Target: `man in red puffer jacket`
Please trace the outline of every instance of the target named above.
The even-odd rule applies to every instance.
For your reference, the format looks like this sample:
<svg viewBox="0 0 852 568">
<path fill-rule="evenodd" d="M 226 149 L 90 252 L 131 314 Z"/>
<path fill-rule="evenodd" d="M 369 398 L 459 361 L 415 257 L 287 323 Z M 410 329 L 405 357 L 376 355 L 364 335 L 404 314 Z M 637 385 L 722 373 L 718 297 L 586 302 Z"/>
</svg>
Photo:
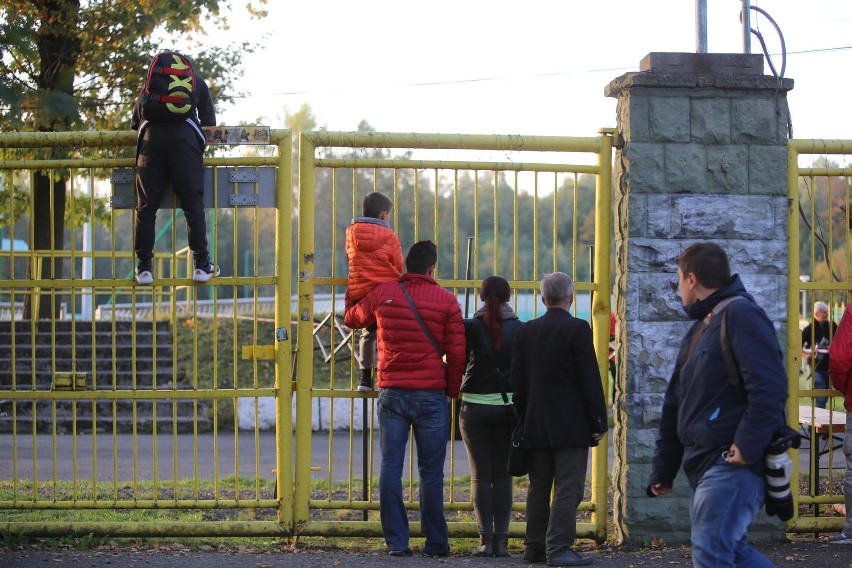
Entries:
<svg viewBox="0 0 852 568">
<path fill-rule="evenodd" d="M 844 492 L 846 519 L 843 530 L 837 535 L 828 540 L 833 544 L 852 544 L 852 316 L 850 312 L 852 305 L 846 308 L 832 342 L 829 346 L 829 375 L 833 386 L 844 394 L 844 405 L 847 410 L 845 435 L 843 449 L 846 459 L 846 468 L 844 482 Z"/>
<path fill-rule="evenodd" d="M 441 557 L 449 555 L 448 528 L 443 512 L 443 472 L 449 428 L 448 398 L 457 398 L 465 365 L 465 332 L 458 299 L 433 279 L 437 256 L 436 245 L 430 241 L 419 241 L 412 246 L 405 260 L 407 272 L 397 281 L 380 284 L 357 303 L 347 303 L 344 321 L 347 326 L 357 329 L 378 323 L 378 352 L 377 385 L 380 391 L 377 404 L 380 429 L 382 459 L 380 473 L 380 519 L 389 554 L 393 556 L 410 556 L 408 520 L 402 493 L 402 472 L 409 432 L 413 427 L 420 477 L 420 503 L 422 530 L 426 539 L 422 552 L 424 556 Z"/>
</svg>

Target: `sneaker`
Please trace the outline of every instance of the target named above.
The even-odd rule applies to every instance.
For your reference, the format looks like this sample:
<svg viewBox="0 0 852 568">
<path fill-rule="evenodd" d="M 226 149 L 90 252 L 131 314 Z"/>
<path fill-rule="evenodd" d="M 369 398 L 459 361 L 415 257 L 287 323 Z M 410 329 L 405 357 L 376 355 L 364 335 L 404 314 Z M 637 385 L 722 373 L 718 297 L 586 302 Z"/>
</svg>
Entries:
<svg viewBox="0 0 852 568">
<path fill-rule="evenodd" d="M 193 274 L 192 279 L 196 282 L 204 283 L 209 281 L 211 278 L 219 276 L 220 270 L 218 266 L 208 262 L 206 266 L 196 267 Z"/>
<path fill-rule="evenodd" d="M 403 550 L 390 550 L 388 553 L 389 556 L 396 557 L 408 557 L 413 555 L 411 548 L 407 548 Z"/>
<path fill-rule="evenodd" d="M 523 557 L 524 561 L 532 564 L 545 563 L 547 559 L 545 552 L 536 549 L 526 548 Z"/>
<path fill-rule="evenodd" d="M 449 556 L 449 548 L 439 551 L 428 551 L 430 552 L 424 551 L 422 552 L 422 556 L 432 558 L 444 558 Z"/>
<path fill-rule="evenodd" d="M 136 270 L 135 278 L 136 282 L 140 285 L 151 285 L 153 282 L 153 276 L 150 268 L 142 268 Z"/>
<path fill-rule="evenodd" d="M 362 378 L 357 388 L 358 392 L 371 392 L 373 389 L 372 380 L 367 378 Z"/>
<path fill-rule="evenodd" d="M 826 541 L 831 544 L 849 545 L 852 544 L 852 536 L 847 535 L 843 531 Z"/>
</svg>

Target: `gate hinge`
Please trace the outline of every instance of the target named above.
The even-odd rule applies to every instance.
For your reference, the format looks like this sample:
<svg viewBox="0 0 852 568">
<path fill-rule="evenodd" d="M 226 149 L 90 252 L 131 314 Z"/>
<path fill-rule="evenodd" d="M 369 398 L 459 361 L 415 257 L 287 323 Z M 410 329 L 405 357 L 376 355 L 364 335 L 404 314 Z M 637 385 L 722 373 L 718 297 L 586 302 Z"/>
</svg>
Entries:
<svg viewBox="0 0 852 568">
<path fill-rule="evenodd" d="M 275 345 L 244 345 L 242 348 L 242 360 L 275 360 Z"/>
</svg>

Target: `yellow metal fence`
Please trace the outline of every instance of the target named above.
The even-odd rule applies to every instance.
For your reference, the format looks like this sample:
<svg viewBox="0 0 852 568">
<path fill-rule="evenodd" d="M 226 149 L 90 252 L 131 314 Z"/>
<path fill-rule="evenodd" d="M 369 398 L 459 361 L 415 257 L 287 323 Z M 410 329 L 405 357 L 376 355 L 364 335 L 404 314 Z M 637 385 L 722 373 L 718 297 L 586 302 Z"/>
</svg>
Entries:
<svg viewBox="0 0 852 568">
<path fill-rule="evenodd" d="M 799 452 L 807 452 L 807 471 L 801 471 L 799 459 L 794 459 L 794 474 L 791 484 L 797 499 L 797 516 L 787 524 L 788 530 L 795 532 L 837 532 L 842 528 L 844 519 L 833 511 L 833 505 L 843 503 L 842 482 L 845 470 L 842 442 L 846 419 L 841 394 L 834 389 L 818 390 L 814 388 L 813 371 L 802 357 L 802 328 L 812 319 L 814 302 L 821 301 L 832 307 L 847 305 L 852 297 L 852 218 L 849 213 L 852 200 L 850 181 L 852 172 L 847 156 L 852 152 L 852 141 L 793 140 L 788 143 L 789 256 L 787 363 L 790 391 L 788 415 L 791 426 L 800 429 L 805 439 Z M 815 399 L 828 396 L 827 409 L 817 408 Z M 842 312 L 830 308 L 830 317 L 837 324 Z"/>
<path fill-rule="evenodd" d="M 511 282 L 515 310 L 524 321 L 537 315 L 540 304 L 536 289 L 543 273 L 565 271 L 576 281 L 576 315 L 591 320 L 602 377 L 607 377 L 610 304 L 611 133 L 587 138 L 313 132 L 300 135 L 298 331 L 296 402 L 295 523 L 299 534 L 381 534 L 378 515 L 378 438 L 374 393 L 357 393 L 358 367 L 353 334 L 339 327 L 347 278 L 344 228 L 361 212 L 361 201 L 368 192 L 380 191 L 394 200 L 391 225 L 400 237 L 404 253 L 416 241 L 429 239 L 437 244 L 439 253 L 436 277 L 441 285 L 456 292 L 469 318 L 478 306 L 478 285 L 486 275 L 501 274 Z M 476 536 L 464 447 L 452 428 L 445 480 L 445 506 L 452 536 Z M 587 497 L 582 504 L 578 535 L 599 540 L 606 539 L 607 503 L 607 443 L 593 450 Z M 339 462 L 322 455 L 312 456 L 311 422 L 319 411 L 340 429 L 328 428 L 324 447 L 345 457 Z M 408 508 L 417 509 L 417 478 L 412 438 L 403 483 Z M 517 483 L 511 535 L 524 535 L 522 481 Z M 314 313 L 319 295 L 331 302 L 328 315 Z M 324 342 L 321 359 L 313 347 L 319 328 Z M 419 523 L 412 523 L 412 534 L 420 533 Z"/>
<path fill-rule="evenodd" d="M 2 528 L 19 534 L 64 535 L 70 532 L 118 535 L 285 534 L 292 533 L 292 500 L 288 492 L 275 490 L 292 486 L 291 387 L 291 278 L 292 144 L 290 131 L 275 131 L 271 147 L 244 157 L 207 157 L 213 198 L 241 194 L 232 207 L 209 208 L 207 216 L 211 252 L 223 274 L 208 285 L 193 285 L 184 222 L 173 208 L 160 209 L 154 286 L 137 286 L 133 280 L 133 205 L 122 207 L 105 181 L 113 169 L 133 167 L 134 133 L 0 133 L 0 313 L 7 315 L 0 323 L 0 510 L 4 511 Z M 263 397 L 275 399 L 278 423 L 287 425 L 282 436 L 260 431 L 257 418 Z M 229 176 L 237 168 L 251 172 L 273 167 L 278 173 L 274 187 L 263 187 L 250 176 Z M 262 201 L 245 198 L 271 192 L 274 208 L 242 205 Z M 273 512 L 247 523 L 251 511 Z M 78 511 L 99 511 L 80 520 Z M 254 427 L 243 427 L 253 417 Z"/>
</svg>

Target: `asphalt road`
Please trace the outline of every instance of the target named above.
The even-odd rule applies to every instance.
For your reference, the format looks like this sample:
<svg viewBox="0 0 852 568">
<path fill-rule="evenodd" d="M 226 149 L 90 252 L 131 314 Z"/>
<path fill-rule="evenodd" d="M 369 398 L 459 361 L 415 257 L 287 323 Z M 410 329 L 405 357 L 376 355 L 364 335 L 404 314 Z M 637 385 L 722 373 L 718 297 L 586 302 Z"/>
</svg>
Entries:
<svg viewBox="0 0 852 568">
<path fill-rule="evenodd" d="M 276 466 L 275 435 L 270 432 L 260 432 L 256 439 L 252 432 L 213 434 L 183 435 L 160 434 L 155 438 L 149 434 L 139 434 L 134 441 L 133 435 L 85 434 L 74 436 L 69 434 L 43 435 L 20 434 L 13 438 L 12 434 L 0 434 L 0 480 L 32 479 L 34 465 L 39 480 L 51 480 L 92 479 L 95 463 L 99 481 L 152 480 L 155 466 L 159 479 L 199 477 L 208 478 L 216 471 L 221 478 L 238 473 L 242 476 L 254 477 L 257 470 L 262 476 L 272 478 Z M 312 479 L 339 482 L 363 477 L 363 443 L 374 453 L 367 461 L 371 477 L 378 477 L 381 461 L 378 432 L 365 440 L 361 432 L 354 432 L 352 438 L 346 433 L 315 432 L 311 438 L 310 466 Z M 469 474 L 467 455 L 462 440 L 456 440 L 448 448 L 444 475 L 457 477 Z M 844 471 L 845 461 L 841 449 L 822 457 L 820 463 L 823 469 L 828 468 L 829 456 L 836 471 Z M 800 468 L 803 473 L 808 472 L 809 452 L 803 448 L 799 452 Z M 611 443 L 608 456 L 611 464 L 613 459 Z"/>
<path fill-rule="evenodd" d="M 519 540 L 512 540 L 511 558 L 478 558 L 470 556 L 468 551 L 454 550 L 449 557 L 440 559 L 425 558 L 418 555 L 407 558 L 394 558 L 382 553 L 356 553 L 318 548 L 282 546 L 279 552 L 256 552 L 246 549 L 220 550 L 190 550 L 180 545 L 172 545 L 154 549 L 128 546 L 117 548 L 106 546 L 96 550 L 43 550 L 32 548 L 11 551 L 0 547 L 0 565 L 4 568 L 30 568 L 42 566 L 66 566 L 104 568 L 127 567 L 162 568 L 207 568 L 211 566 L 218 568 L 345 568 L 371 566 L 392 567 L 404 566 L 413 567 L 439 566 L 472 568 L 526 566 L 521 557 L 522 545 Z M 779 568 L 849 568 L 852 564 L 852 551 L 847 547 L 827 544 L 811 539 L 789 543 L 757 543 L 757 547 Z M 636 551 L 607 549 L 583 552 L 593 558 L 595 566 L 601 568 L 684 567 L 692 566 L 688 548 L 677 547 L 660 550 L 642 550 Z"/>
</svg>

